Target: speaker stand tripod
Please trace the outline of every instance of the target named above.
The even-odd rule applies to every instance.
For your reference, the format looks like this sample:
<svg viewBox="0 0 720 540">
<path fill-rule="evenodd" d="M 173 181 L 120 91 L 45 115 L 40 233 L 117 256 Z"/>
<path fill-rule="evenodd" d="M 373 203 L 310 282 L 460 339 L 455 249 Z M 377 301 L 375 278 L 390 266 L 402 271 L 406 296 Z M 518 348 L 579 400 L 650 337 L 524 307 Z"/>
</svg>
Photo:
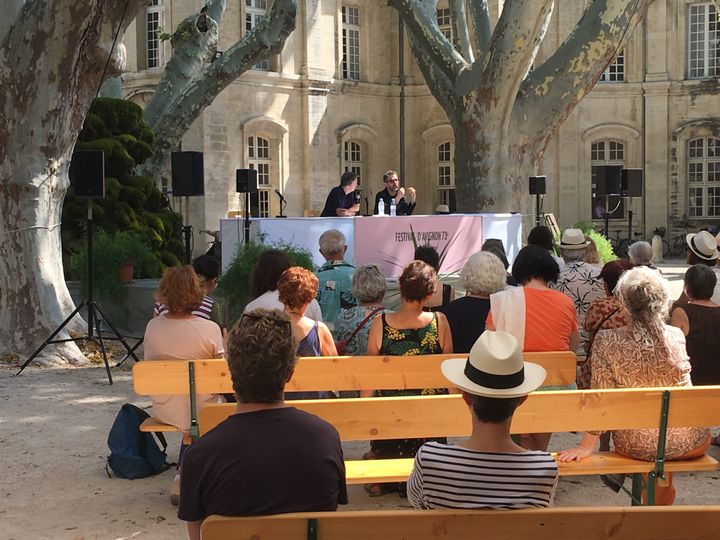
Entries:
<svg viewBox="0 0 720 540">
<path fill-rule="evenodd" d="M 124 337 L 118 332 L 93 296 L 93 228 L 92 199 L 88 199 L 87 208 L 87 277 L 86 298 L 78 304 L 74 311 L 60 324 L 30 356 L 22 365 L 15 376 L 20 375 L 24 370 L 48 345 L 52 344 L 83 341 L 96 343 L 100 348 L 107 374 L 109 385 L 113 384 L 112 376 L 108 360 L 104 340 L 120 341 L 125 348 L 128 354 L 138 361 L 133 348 L 129 346 Z M 87 308 L 87 335 L 55 340 L 54 339 L 83 308 Z M 102 332 L 102 320 L 105 321 L 115 337 L 103 337 Z"/>
<path fill-rule="evenodd" d="M 189 265 L 192 261 L 192 227 L 190 224 L 190 219 L 189 196 L 185 196 L 184 207 L 184 220 L 183 231 L 185 250 L 185 264 Z"/>
<path fill-rule="evenodd" d="M 250 193 L 245 191 L 245 203 L 244 226 L 244 242 L 246 246 L 250 240 L 250 226 L 251 222 L 250 213 Z"/>
</svg>

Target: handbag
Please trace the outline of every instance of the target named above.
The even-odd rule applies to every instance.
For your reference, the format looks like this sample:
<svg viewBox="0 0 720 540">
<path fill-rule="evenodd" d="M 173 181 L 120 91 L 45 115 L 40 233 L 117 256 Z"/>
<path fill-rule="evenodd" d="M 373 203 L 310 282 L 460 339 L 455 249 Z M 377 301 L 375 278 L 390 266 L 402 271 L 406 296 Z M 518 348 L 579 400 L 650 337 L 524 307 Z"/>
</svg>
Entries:
<svg viewBox="0 0 720 540">
<path fill-rule="evenodd" d="M 355 336 L 367 323 L 372 317 L 384 309 L 383 307 L 379 307 L 370 312 L 358 325 L 347 339 L 337 340 L 335 342 L 337 352 L 339 356 L 345 355 L 347 345 Z"/>
</svg>

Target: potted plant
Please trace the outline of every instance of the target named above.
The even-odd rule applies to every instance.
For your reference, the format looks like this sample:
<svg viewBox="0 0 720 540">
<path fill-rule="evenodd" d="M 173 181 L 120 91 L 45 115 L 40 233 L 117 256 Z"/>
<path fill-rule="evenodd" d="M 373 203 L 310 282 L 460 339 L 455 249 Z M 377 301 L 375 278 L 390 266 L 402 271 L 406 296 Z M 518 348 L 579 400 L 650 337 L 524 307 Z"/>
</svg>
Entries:
<svg viewBox="0 0 720 540">
<path fill-rule="evenodd" d="M 151 248 L 140 235 L 130 231 L 121 231 L 111 234 L 99 229 L 94 236 L 93 249 L 93 292 L 96 296 L 114 301 L 120 300 L 123 294 L 123 284 L 131 283 L 135 273 L 141 277 L 158 277 L 162 270 L 162 264 L 152 252 Z M 87 250 L 83 248 L 71 258 L 70 270 L 69 274 L 73 277 L 77 277 L 81 282 L 82 291 L 86 289 L 87 283 Z"/>
</svg>

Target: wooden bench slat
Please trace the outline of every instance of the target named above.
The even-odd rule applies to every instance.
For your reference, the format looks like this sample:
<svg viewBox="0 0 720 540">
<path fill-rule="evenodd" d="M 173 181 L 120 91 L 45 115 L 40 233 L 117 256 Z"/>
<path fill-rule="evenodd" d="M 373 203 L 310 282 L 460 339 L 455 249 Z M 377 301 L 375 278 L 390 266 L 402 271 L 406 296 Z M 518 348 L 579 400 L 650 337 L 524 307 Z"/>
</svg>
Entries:
<svg viewBox="0 0 720 540">
<path fill-rule="evenodd" d="M 443 354 L 412 357 L 382 356 L 303 357 L 299 359 L 293 377 L 286 387 L 286 391 L 303 391 L 422 388 L 447 387 L 448 383 L 441 374 L 440 365 L 445 359 L 463 356 L 458 354 Z M 137 363 L 133 366 L 133 383 L 135 392 L 141 395 L 185 395 L 189 393 L 187 360 L 159 361 L 150 360 Z M 546 381 L 547 385 L 569 385 L 575 382 L 576 357 L 574 353 L 567 351 L 556 352 L 524 353 L 526 359 L 543 365 L 548 373 Z M 226 360 L 195 360 L 196 388 L 198 393 L 233 393 L 232 382 Z"/>
<path fill-rule="evenodd" d="M 621 474 L 648 473 L 654 469 L 655 463 L 635 460 L 613 452 L 604 452 L 595 454 L 579 462 L 565 463 L 558 463 L 559 475 L 563 477 L 606 474 Z M 345 460 L 347 484 L 364 484 L 378 482 L 402 482 L 406 481 L 413 468 L 414 458 L 401 458 L 397 459 L 371 460 Z M 709 471 L 718 469 L 718 462 L 713 458 L 707 455 L 695 459 L 666 462 L 665 468 L 666 472 L 695 471 Z"/>
<path fill-rule="evenodd" d="M 307 519 L 317 519 L 318 540 L 365 540 L 369 538 L 388 540 L 420 540 L 492 538 L 496 540 L 552 540 L 581 538 L 585 540 L 655 540 L 662 538 L 677 540 L 716 540 L 720 526 L 720 506 L 677 506 L 673 507 L 626 507 L 560 508 L 520 510 L 505 512 L 494 510 L 409 510 L 350 511 L 288 514 L 247 518 L 211 516 L 202 523 L 202 540 L 217 540 L 257 538 L 264 540 L 305 540 L 307 536 Z"/>
<path fill-rule="evenodd" d="M 293 401 L 292 405 L 323 418 L 335 426 L 343 440 L 361 440 L 447 436 L 452 437 L 469 435 L 471 427 L 470 415 L 460 395 L 439 396 Z M 653 428 L 659 425 L 662 389 L 634 389 L 540 392 L 533 393 L 516 411 L 511 428 L 511 433 L 561 432 Z M 668 423 L 669 427 L 720 425 L 720 387 L 673 388 Z M 234 411 L 234 404 L 209 405 L 199 412 L 201 434 L 207 432 Z"/>
<path fill-rule="evenodd" d="M 140 432 L 178 432 L 181 430 L 175 426 L 165 423 L 161 421 L 154 417 L 150 417 L 143 421 L 140 427 Z"/>
</svg>

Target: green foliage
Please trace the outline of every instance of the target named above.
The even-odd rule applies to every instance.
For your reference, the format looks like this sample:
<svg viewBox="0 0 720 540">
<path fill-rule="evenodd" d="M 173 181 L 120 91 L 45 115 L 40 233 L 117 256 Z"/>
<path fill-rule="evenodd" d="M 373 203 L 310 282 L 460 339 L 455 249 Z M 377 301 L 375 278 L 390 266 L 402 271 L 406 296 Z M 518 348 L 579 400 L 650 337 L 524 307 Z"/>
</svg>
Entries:
<svg viewBox="0 0 720 540">
<path fill-rule="evenodd" d="M 226 311 L 226 323 L 228 327 L 232 326 L 242 313 L 246 305 L 250 300 L 251 277 L 261 253 L 268 249 L 277 249 L 285 252 L 289 258 L 291 266 L 300 266 L 315 271 L 311 253 L 305 249 L 286 242 L 279 242 L 267 245 L 266 244 L 250 242 L 241 246 L 231 264 L 221 275 L 216 293 L 221 299 Z"/>
<path fill-rule="evenodd" d="M 155 138 L 151 130 L 143 120 L 143 112 L 140 107 L 129 101 L 110 98 L 98 98 L 94 103 L 87 117 L 76 146 L 77 150 L 102 150 L 105 154 L 105 198 L 92 201 L 93 217 L 97 228 L 101 228 L 111 236 L 122 231 L 132 232 L 153 253 L 155 260 L 167 265 L 174 264 L 184 256 L 184 245 L 177 239 L 181 237 L 182 219 L 180 215 L 173 212 L 167 199 L 161 192 L 152 178 L 134 175 L 133 170 L 152 155 Z M 85 230 L 87 214 L 87 200 L 77 199 L 69 192 L 64 201 L 62 234 L 63 244 L 63 257 L 67 267 L 74 255 L 85 249 Z M 154 265 L 151 277 L 158 277 L 162 271 L 162 266 Z"/>
<path fill-rule="evenodd" d="M 592 223 L 586 222 L 577 222 L 574 227 L 582 230 L 584 234 L 592 239 L 596 244 L 602 264 L 618 259 L 609 240 L 605 236 L 594 230 Z"/>
<path fill-rule="evenodd" d="M 136 233 L 123 231 L 111 234 L 99 229 L 94 236 L 93 249 L 93 290 L 99 297 L 115 301 L 120 298 L 124 290 L 118 280 L 118 270 L 124 263 L 131 261 L 135 268 L 135 277 L 153 277 L 159 275 L 162 270 L 162 263 L 153 253 L 144 239 Z M 72 256 L 66 272 L 67 278 L 81 281 L 82 290 L 85 290 L 87 279 L 87 249 L 84 247 Z"/>
</svg>

